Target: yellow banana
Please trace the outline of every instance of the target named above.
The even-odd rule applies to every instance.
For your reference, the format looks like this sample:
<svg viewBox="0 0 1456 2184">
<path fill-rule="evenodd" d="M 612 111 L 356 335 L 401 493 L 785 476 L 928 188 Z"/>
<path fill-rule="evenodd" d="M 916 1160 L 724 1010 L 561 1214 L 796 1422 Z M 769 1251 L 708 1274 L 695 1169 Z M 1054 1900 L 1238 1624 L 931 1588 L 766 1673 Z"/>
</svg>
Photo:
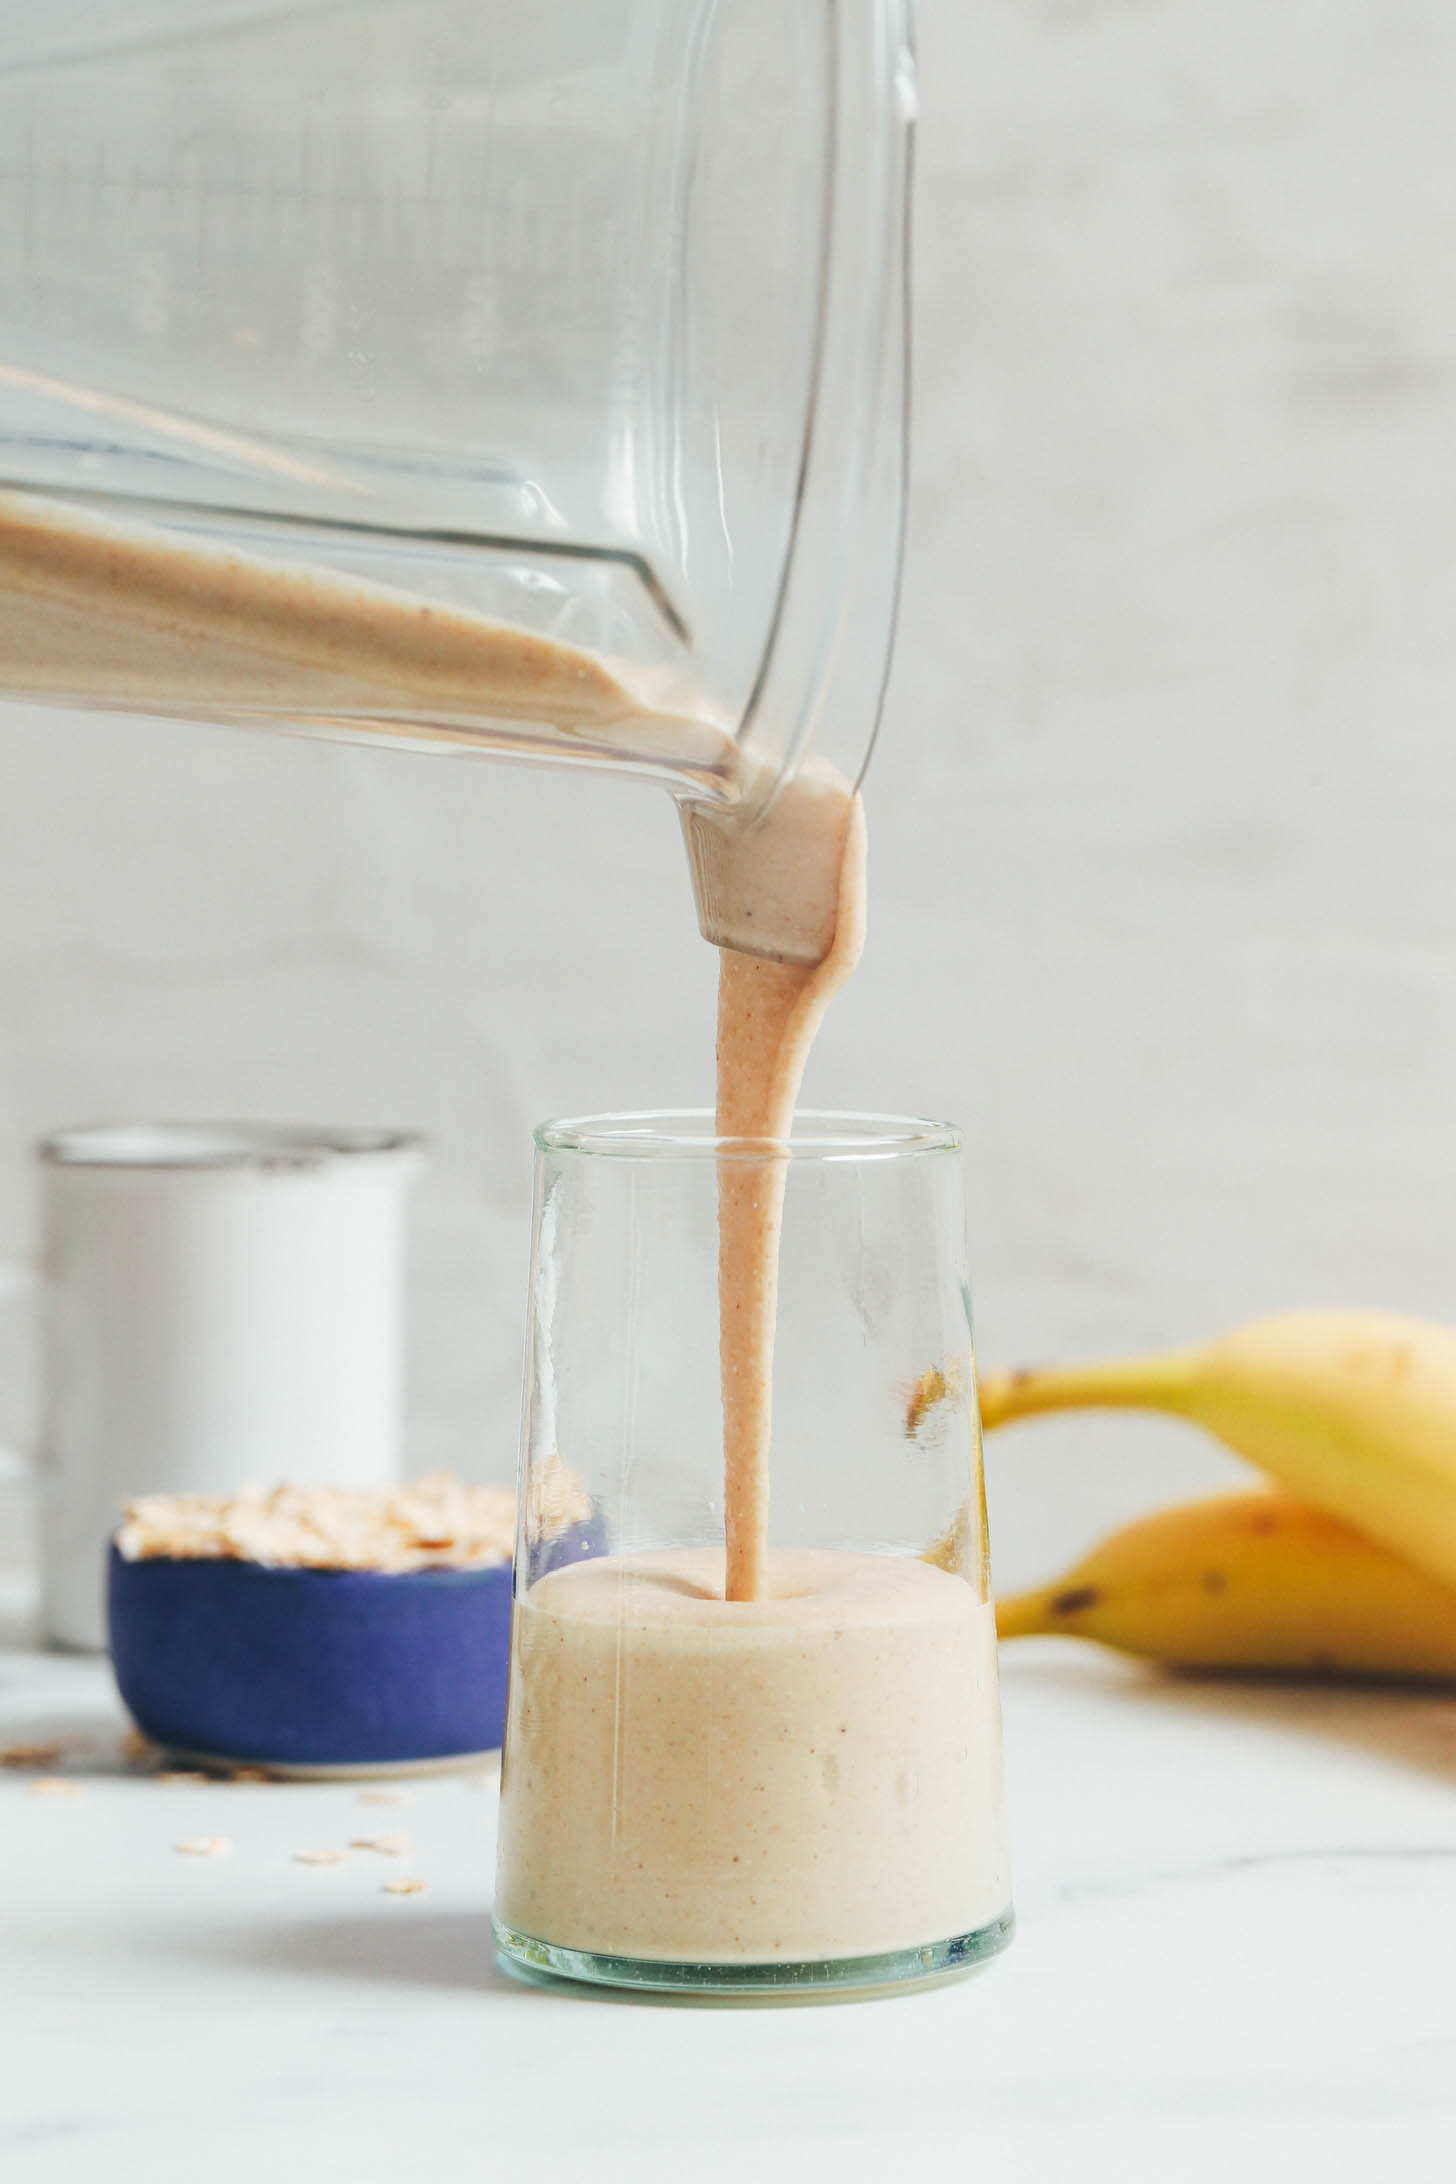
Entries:
<svg viewBox="0 0 1456 2184">
<path fill-rule="evenodd" d="M 1352 1528 L 1283 1494 L 1256 1490 L 1161 1511 L 1114 1534 L 1053 1586 L 998 1602 L 997 1624 L 1002 1639 L 1053 1632 L 1089 1638 L 1123 1651 L 1186 1668 L 1456 1682 L 1456 1590 L 1399 1559 Z"/>
<path fill-rule="evenodd" d="M 1436 1577 L 1456 1586 L 1456 1330 L 1386 1314 L 1307 1310 L 1257 1321 L 1205 1346 L 1114 1362 L 988 1375 L 980 1387 L 983 1421 L 989 1427 L 1039 1413 L 1094 1406 L 1165 1411 L 1199 1423 L 1307 1502 L 1338 1516 Z"/>
</svg>

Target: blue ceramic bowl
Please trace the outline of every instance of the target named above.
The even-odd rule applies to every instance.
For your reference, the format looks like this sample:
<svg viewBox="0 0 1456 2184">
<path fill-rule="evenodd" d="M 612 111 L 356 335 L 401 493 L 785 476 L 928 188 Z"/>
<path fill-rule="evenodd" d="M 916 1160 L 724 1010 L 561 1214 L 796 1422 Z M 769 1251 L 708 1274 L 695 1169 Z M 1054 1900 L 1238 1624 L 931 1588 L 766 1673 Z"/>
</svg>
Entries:
<svg viewBox="0 0 1456 2184">
<path fill-rule="evenodd" d="M 372 1771 L 449 1764 L 499 1748 L 504 1729 L 512 1589 L 512 1567 L 394 1573 L 278 1567 L 234 1560 L 150 1558 L 128 1562 L 113 1545 L 109 1556 L 108 1600 L 111 1658 L 122 1697 L 141 1731 L 165 1749 L 202 1758 L 307 1773 Z M 597 1518 L 568 1532 L 548 1551 L 544 1567 L 558 1567 L 604 1551 L 601 1521 Z"/>
</svg>

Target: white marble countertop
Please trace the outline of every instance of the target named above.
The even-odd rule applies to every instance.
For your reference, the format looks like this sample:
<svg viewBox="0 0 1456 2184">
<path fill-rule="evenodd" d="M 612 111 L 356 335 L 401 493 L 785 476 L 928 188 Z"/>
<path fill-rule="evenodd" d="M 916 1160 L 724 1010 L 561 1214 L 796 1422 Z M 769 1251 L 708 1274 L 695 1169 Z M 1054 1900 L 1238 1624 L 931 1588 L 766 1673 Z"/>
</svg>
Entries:
<svg viewBox="0 0 1456 2184">
<path fill-rule="evenodd" d="M 1020 1933 L 1007 1956 L 965 1982 L 870 2004 L 728 2009 L 532 1990 L 495 1969 L 488 1924 L 496 1791 L 455 1778 L 411 1786 L 406 1808 L 363 1807 L 353 1786 L 162 1783 L 127 1771 L 105 1664 L 15 1650 L 0 1654 L 0 1744 L 57 1732 L 87 1741 L 64 1762 L 77 1794 L 36 1797 L 22 1772 L 0 1773 L 0 2173 L 8 2184 L 79 2184 L 94 2177 L 237 2184 L 267 2175 L 324 2184 L 511 2179 L 567 2184 L 922 2175 L 941 2156 L 960 2178 L 995 2164 L 999 2180 L 1111 2173 L 1197 2184 L 1243 2158 L 1251 2174 L 1448 2176 L 1456 2126 L 1456 1699 L 1239 1689 L 1163 1681 L 1066 1642 L 1039 1641 L 1012 1651 L 1003 1679 Z M 407 1868 L 370 1853 L 333 1868 L 297 1864 L 296 1850 L 402 1826 L 414 1840 Z M 233 1848 L 216 1862 L 177 1855 L 177 1840 L 220 1834 Z M 381 1884 L 404 1868 L 427 1881 L 423 1894 L 385 1895 Z"/>
</svg>

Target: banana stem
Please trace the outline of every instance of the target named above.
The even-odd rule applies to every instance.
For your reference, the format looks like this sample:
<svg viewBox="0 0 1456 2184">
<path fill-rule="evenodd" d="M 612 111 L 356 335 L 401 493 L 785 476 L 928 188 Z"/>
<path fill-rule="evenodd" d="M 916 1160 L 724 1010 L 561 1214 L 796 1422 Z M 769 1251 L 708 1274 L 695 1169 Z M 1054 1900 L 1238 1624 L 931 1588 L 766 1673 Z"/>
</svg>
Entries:
<svg viewBox="0 0 1456 2184">
<path fill-rule="evenodd" d="M 985 1375 L 979 1383 L 982 1424 L 988 1429 L 1035 1415 L 1084 1408 L 1144 1409 L 1184 1413 L 1189 1407 L 1199 1355 L 1190 1349 L 1130 1359 L 1063 1367 L 1021 1368 L 1006 1373 Z"/>
</svg>

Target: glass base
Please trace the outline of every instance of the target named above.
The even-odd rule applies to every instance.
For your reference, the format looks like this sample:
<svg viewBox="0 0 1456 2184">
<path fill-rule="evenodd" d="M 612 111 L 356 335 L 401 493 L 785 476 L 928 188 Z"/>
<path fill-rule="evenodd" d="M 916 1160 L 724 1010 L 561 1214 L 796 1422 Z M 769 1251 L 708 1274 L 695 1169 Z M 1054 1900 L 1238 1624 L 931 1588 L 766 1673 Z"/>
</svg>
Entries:
<svg viewBox="0 0 1456 2184">
<path fill-rule="evenodd" d="M 702 1963 L 647 1959 L 567 1949 L 519 1932 L 496 1920 L 493 1929 L 498 1955 L 509 1970 L 584 1983 L 671 1994 L 769 1999 L 899 1989 L 924 1984 L 971 1970 L 998 1955 L 1014 1936 L 1014 1915 L 1009 1907 L 1000 1917 L 975 1931 L 922 1947 L 870 1956 L 762 1963 Z"/>
</svg>

